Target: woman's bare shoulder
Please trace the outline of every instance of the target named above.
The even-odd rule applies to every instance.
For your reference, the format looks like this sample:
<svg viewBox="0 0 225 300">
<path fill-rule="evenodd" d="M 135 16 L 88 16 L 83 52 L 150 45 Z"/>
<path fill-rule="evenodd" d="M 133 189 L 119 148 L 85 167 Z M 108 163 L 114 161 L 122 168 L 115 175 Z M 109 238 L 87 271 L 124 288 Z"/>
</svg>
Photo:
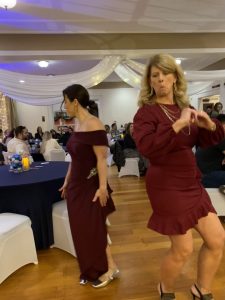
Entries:
<svg viewBox="0 0 225 300">
<path fill-rule="evenodd" d="M 87 122 L 86 127 L 87 131 L 103 130 L 105 130 L 105 128 L 103 124 L 97 117 L 94 116 L 90 118 Z"/>
</svg>

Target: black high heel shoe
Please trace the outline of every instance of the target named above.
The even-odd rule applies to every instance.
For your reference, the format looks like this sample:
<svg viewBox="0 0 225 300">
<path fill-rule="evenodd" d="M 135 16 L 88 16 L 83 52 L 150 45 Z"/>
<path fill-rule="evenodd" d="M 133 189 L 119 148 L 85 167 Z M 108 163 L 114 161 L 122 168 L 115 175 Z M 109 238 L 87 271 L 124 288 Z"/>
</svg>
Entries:
<svg viewBox="0 0 225 300">
<path fill-rule="evenodd" d="M 161 283 L 159 283 L 159 289 L 160 295 L 160 299 L 167 300 L 171 300 L 176 299 L 175 297 L 175 293 L 164 293 L 162 289 Z"/>
<path fill-rule="evenodd" d="M 192 290 L 190 290 L 193 298 L 193 300 L 197 299 L 204 300 L 212 300 L 213 298 L 213 297 L 212 293 L 204 294 L 202 294 L 200 290 L 195 283 L 194 285 L 193 285 L 197 292 L 198 292 L 199 296 L 198 296 L 195 294 L 194 294 Z"/>
</svg>

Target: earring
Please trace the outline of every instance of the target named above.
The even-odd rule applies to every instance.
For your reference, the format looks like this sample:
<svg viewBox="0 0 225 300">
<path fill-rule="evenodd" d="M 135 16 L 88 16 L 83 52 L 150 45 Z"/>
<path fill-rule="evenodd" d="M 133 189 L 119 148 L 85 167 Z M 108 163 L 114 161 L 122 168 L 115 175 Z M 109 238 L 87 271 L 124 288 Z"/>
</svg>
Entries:
<svg viewBox="0 0 225 300">
<path fill-rule="evenodd" d="M 154 93 L 154 89 L 150 86 L 150 91 L 149 96 L 152 97 Z"/>
</svg>

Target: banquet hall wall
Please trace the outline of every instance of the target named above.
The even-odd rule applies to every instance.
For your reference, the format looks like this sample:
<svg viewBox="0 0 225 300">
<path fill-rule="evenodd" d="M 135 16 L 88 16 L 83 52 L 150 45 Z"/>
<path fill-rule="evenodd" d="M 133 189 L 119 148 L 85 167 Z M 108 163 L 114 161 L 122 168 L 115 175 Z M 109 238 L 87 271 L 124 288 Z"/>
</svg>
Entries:
<svg viewBox="0 0 225 300">
<path fill-rule="evenodd" d="M 94 100 L 98 102 L 99 110 L 99 116 L 103 123 L 111 125 L 115 120 L 119 126 L 132 120 L 134 115 L 137 109 L 137 104 L 138 90 L 133 88 L 118 88 L 116 89 L 89 89 L 90 97 Z M 48 130 L 54 127 L 54 112 L 60 110 L 60 104 L 53 105 L 49 106 L 34 106 L 16 102 L 16 112 L 17 116 L 18 124 L 22 124 L 28 128 L 32 133 L 36 132 L 37 126 L 42 126 L 43 130 Z M 207 91 L 196 94 L 190 97 L 191 103 L 194 107 L 198 108 L 199 104 L 199 98 L 205 96 L 210 95 L 215 93 L 217 91 Z"/>
<path fill-rule="evenodd" d="M 119 89 L 89 89 L 90 98 L 98 102 L 99 112 L 99 116 L 103 123 L 111 125 L 115 120 L 119 126 L 132 120 L 134 115 L 137 109 L 137 102 L 138 90 L 131 88 L 123 88 Z M 60 110 L 60 104 L 53 105 L 49 106 L 35 106 L 24 104 L 25 103 L 16 102 L 16 110 L 18 123 L 22 124 L 28 128 L 32 133 L 36 132 L 37 126 L 42 126 L 43 130 L 48 130 L 54 127 L 54 112 Z M 43 122 L 42 116 L 46 120 Z"/>
</svg>

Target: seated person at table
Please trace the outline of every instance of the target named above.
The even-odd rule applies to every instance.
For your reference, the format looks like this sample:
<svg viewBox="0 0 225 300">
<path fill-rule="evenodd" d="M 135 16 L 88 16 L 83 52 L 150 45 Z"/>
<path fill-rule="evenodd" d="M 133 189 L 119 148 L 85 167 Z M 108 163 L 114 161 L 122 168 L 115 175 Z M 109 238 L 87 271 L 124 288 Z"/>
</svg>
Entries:
<svg viewBox="0 0 225 300">
<path fill-rule="evenodd" d="M 28 140 L 33 140 L 34 138 L 31 132 L 28 132 Z"/>
<path fill-rule="evenodd" d="M 28 136 L 28 131 L 26 127 L 22 126 L 17 126 L 14 133 L 15 135 L 15 137 L 10 140 L 9 141 L 7 145 L 8 153 L 14 154 L 16 153 L 26 155 L 30 155 L 30 148 L 27 142 Z"/>
<path fill-rule="evenodd" d="M 6 145 L 6 147 L 8 143 L 13 137 L 14 139 L 14 136 L 15 128 L 11 129 L 13 130 L 6 130 L 5 132 L 5 136 L 3 140 L 4 145 Z"/>
<path fill-rule="evenodd" d="M 61 150 L 63 151 L 62 147 L 61 147 L 55 139 L 53 139 L 51 133 L 48 131 L 47 131 L 43 134 L 42 141 L 40 148 L 40 153 L 42 153 L 44 157 L 45 160 L 48 161 L 50 160 L 50 154 L 51 150 Z"/>
<path fill-rule="evenodd" d="M 206 108 L 205 112 L 210 116 L 208 117 L 211 117 L 213 109 L 211 105 L 208 105 Z"/>
<path fill-rule="evenodd" d="M 52 136 L 53 139 L 60 139 L 61 134 L 60 136 L 60 134 L 55 131 L 57 130 L 51 129 L 50 132 Z"/>
<path fill-rule="evenodd" d="M 115 142 L 112 138 L 112 136 L 110 132 L 110 126 L 106 124 L 104 125 L 107 136 L 108 143 L 109 147 L 115 143 Z"/>
<path fill-rule="evenodd" d="M 3 131 L 0 127 L 0 142 L 4 141 L 3 140 Z"/>
<path fill-rule="evenodd" d="M 217 102 L 217 104 L 216 102 L 211 113 L 211 118 L 214 118 L 218 116 L 218 115 L 224 113 L 222 112 L 223 108 L 223 104 L 221 102 Z"/>
<path fill-rule="evenodd" d="M 0 142 L 0 165 L 3 165 L 4 163 L 4 157 L 2 152 L 4 151 L 7 152 L 7 148 L 4 144 Z"/>
<path fill-rule="evenodd" d="M 133 123 L 128 123 L 126 130 L 126 132 L 124 138 L 124 147 L 123 153 L 124 151 L 125 158 L 139 158 L 139 162 L 138 163 L 139 167 L 139 171 L 141 175 L 144 175 L 146 171 L 147 166 L 145 160 L 140 154 L 137 149 L 135 142 L 132 136 L 133 134 Z"/>
<path fill-rule="evenodd" d="M 35 139 L 37 139 L 42 140 L 43 134 L 42 127 L 38 126 L 37 128 L 37 132 L 35 134 Z"/>
<path fill-rule="evenodd" d="M 202 184 L 203 184 L 205 188 L 217 188 L 222 185 L 225 185 L 225 139 L 218 144 L 204 149 L 199 147 L 198 147 L 195 154 L 197 162 L 197 164 L 199 168 L 202 173 Z M 220 114 L 217 118 L 222 124 L 225 132 L 225 114 Z"/>
<path fill-rule="evenodd" d="M 120 133 L 118 129 L 117 128 L 117 124 L 114 122 L 111 126 L 111 133 L 110 131 L 113 140 L 115 141 L 120 139 Z"/>
<path fill-rule="evenodd" d="M 71 135 L 71 133 L 68 127 L 66 125 L 64 128 L 63 126 L 63 131 L 61 137 L 59 139 L 59 143 L 63 145 L 65 147 Z"/>
</svg>

